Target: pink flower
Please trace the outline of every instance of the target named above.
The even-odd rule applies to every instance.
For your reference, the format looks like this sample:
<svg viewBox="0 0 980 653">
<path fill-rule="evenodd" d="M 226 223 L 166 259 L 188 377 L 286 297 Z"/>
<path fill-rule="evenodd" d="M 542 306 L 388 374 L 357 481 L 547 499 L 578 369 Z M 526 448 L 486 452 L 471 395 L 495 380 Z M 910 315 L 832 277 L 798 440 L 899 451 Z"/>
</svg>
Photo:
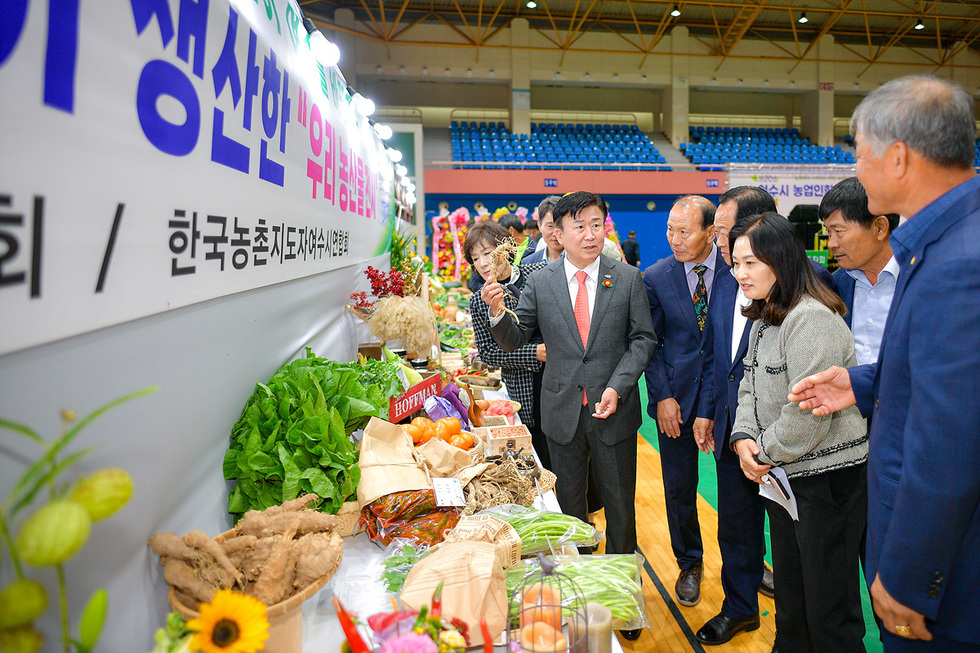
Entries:
<svg viewBox="0 0 980 653">
<path fill-rule="evenodd" d="M 381 649 L 381 653 L 438 653 L 438 647 L 429 636 L 412 632 L 392 639 L 385 643 Z"/>
</svg>

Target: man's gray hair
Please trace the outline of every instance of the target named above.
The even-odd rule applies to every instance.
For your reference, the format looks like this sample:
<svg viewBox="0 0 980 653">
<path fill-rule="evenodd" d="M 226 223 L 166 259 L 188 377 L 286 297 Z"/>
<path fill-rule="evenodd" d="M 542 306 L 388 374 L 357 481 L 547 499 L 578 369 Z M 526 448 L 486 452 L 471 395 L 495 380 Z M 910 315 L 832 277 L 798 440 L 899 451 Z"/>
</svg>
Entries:
<svg viewBox="0 0 980 653">
<path fill-rule="evenodd" d="M 958 84 L 930 75 L 900 77 L 882 85 L 864 98 L 852 114 L 849 131 L 853 135 L 860 132 L 876 156 L 881 156 L 892 143 L 901 142 L 939 167 L 973 167 L 976 132 L 976 121 L 973 97 Z"/>
</svg>

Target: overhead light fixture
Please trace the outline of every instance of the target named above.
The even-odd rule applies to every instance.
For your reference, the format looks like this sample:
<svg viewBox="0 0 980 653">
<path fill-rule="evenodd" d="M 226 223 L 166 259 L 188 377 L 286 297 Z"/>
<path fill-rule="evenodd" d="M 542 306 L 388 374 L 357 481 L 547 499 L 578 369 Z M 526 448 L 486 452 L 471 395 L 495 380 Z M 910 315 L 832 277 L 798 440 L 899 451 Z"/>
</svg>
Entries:
<svg viewBox="0 0 980 653">
<path fill-rule="evenodd" d="M 769 81 L 767 78 L 763 83 L 764 87 L 768 87 L 769 85 Z"/>
<path fill-rule="evenodd" d="M 451 69 L 448 67 L 446 67 L 445 70 L 445 75 L 449 76 L 451 73 Z"/>
<path fill-rule="evenodd" d="M 560 71 L 556 71 L 554 78 L 556 80 L 561 80 L 562 78 Z"/>
<path fill-rule="evenodd" d="M 399 73 L 401 74 L 405 74 L 406 73 L 406 69 L 404 65 L 401 65 L 399 69 Z"/>
<path fill-rule="evenodd" d="M 340 56 L 340 51 L 337 45 L 328 40 L 316 26 L 310 18 L 304 18 L 304 26 L 308 32 L 309 46 L 311 52 L 320 63 L 325 66 L 334 66 L 339 62 Z"/>
<path fill-rule="evenodd" d="M 473 77 L 473 73 L 472 69 L 468 69 L 466 74 L 467 74 L 468 77 Z"/>
<path fill-rule="evenodd" d="M 921 30 L 925 29 L 925 25 L 924 25 L 922 20 L 920 17 L 914 27 L 915 30 Z"/>
<path fill-rule="evenodd" d="M 803 11 L 798 19 L 797 23 L 803 24 L 807 23 L 808 19 L 805 11 Z"/>
<path fill-rule="evenodd" d="M 526 8 L 530 9 L 534 9 L 537 7 L 537 3 L 533 0 L 528 0 L 526 3 Z"/>
<path fill-rule="evenodd" d="M 586 72 L 583 77 L 584 82 L 585 81 L 587 81 L 591 80 L 591 77 L 589 72 Z"/>
<path fill-rule="evenodd" d="M 493 78 L 494 78 L 495 74 L 494 70 L 492 69 L 490 69 L 488 73 L 488 77 Z"/>
<path fill-rule="evenodd" d="M 677 18 L 675 17 L 680 17 L 682 12 L 680 10 L 678 5 L 674 5 L 674 6 L 670 13 L 671 16 Z"/>
<path fill-rule="evenodd" d="M 379 64 L 376 68 L 376 72 L 377 74 L 381 74 L 383 71 L 383 67 L 380 65 Z"/>
<path fill-rule="evenodd" d="M 619 80 L 619 76 L 618 73 L 614 73 L 613 77 L 613 81 L 617 81 Z"/>
<path fill-rule="evenodd" d="M 423 66 L 422 73 L 424 75 L 428 75 L 429 70 L 427 66 L 425 66 L 424 68 Z"/>
</svg>

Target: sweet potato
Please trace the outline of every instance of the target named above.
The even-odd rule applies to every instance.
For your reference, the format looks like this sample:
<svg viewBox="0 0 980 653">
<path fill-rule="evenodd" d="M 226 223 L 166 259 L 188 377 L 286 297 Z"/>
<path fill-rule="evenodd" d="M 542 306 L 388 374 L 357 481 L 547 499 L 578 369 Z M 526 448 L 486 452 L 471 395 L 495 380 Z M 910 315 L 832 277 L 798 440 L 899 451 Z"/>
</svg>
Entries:
<svg viewBox="0 0 980 653">
<path fill-rule="evenodd" d="M 314 533 L 303 536 L 296 543 L 300 553 L 296 566 L 296 575 L 293 583 L 295 588 L 301 590 L 324 576 L 331 575 L 335 572 L 341 561 L 343 549 L 343 543 L 339 534 L 332 533 Z"/>
<path fill-rule="evenodd" d="M 291 589 L 295 570 L 296 556 L 292 555 L 292 550 L 295 544 L 293 540 L 299 527 L 299 515 L 293 515 L 294 523 L 284 531 L 282 538 L 275 546 L 266 564 L 255 583 L 253 590 L 255 598 L 270 606 L 275 604 L 282 600 Z"/>
<path fill-rule="evenodd" d="M 276 533 L 282 533 L 293 524 L 294 520 L 299 521 L 296 533 L 302 535 L 307 533 L 332 531 L 336 522 L 336 516 L 309 510 L 268 515 L 260 511 L 248 511 L 234 528 L 237 535 L 255 535 L 261 538 Z"/>
</svg>

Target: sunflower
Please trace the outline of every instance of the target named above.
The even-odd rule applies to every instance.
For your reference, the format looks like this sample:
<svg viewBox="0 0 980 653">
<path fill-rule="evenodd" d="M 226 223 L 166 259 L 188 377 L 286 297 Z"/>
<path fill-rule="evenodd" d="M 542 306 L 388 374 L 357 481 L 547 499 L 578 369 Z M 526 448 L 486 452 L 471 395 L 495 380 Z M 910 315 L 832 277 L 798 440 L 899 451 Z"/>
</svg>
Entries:
<svg viewBox="0 0 980 653">
<path fill-rule="evenodd" d="M 269 623 L 266 617 L 266 606 L 256 599 L 227 589 L 217 591 L 211 603 L 200 605 L 200 617 L 187 622 L 187 628 L 195 633 L 191 643 L 191 649 L 203 653 L 253 653 L 262 650 L 269 633 Z"/>
</svg>

